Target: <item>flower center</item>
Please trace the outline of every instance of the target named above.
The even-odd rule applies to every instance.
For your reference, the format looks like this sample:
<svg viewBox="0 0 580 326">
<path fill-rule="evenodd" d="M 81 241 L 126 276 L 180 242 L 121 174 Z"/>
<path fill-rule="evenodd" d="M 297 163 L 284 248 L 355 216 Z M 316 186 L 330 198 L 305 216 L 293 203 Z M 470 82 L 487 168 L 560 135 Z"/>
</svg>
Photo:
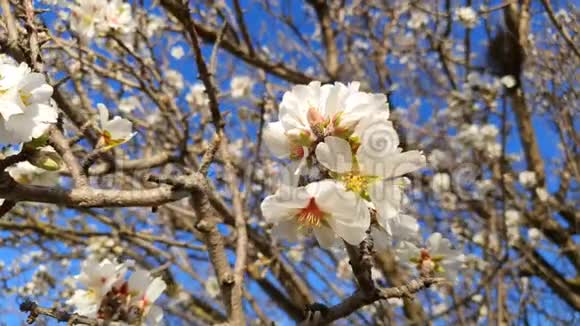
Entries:
<svg viewBox="0 0 580 326">
<path fill-rule="evenodd" d="M 29 106 L 30 104 L 30 100 L 32 96 L 32 95 L 28 93 L 28 94 L 22 91 L 19 91 L 19 95 L 22 102 L 25 106 Z"/>
<path fill-rule="evenodd" d="M 290 158 L 296 160 L 303 158 L 305 153 L 304 148 L 305 147 L 299 146 L 291 146 L 291 149 Z"/>
<path fill-rule="evenodd" d="M 296 217 L 298 222 L 301 226 L 308 227 L 319 227 L 327 214 L 325 213 L 317 206 L 314 198 L 310 198 L 308 205 L 297 213 Z"/>
<path fill-rule="evenodd" d="M 357 193 L 365 199 L 370 200 L 370 197 L 368 193 L 368 188 L 369 184 L 376 180 L 378 177 L 361 175 L 357 173 L 349 173 L 340 176 L 340 180 L 343 181 L 347 189 L 348 190 Z"/>
<path fill-rule="evenodd" d="M 112 137 L 109 131 L 105 130 L 102 132 L 102 136 L 105 142 L 105 144 L 109 145 L 113 142 Z"/>
<path fill-rule="evenodd" d="M 418 270 L 424 275 L 432 275 L 432 273 L 441 273 L 445 272 L 445 268 L 440 264 L 444 257 L 439 255 L 435 256 L 431 256 L 431 255 L 427 249 L 421 249 L 419 257 L 414 257 L 409 260 L 416 264 Z"/>
<path fill-rule="evenodd" d="M 17 182 L 21 184 L 30 184 L 32 181 L 32 177 L 27 175 L 22 175 L 17 178 L 16 179 Z"/>
</svg>

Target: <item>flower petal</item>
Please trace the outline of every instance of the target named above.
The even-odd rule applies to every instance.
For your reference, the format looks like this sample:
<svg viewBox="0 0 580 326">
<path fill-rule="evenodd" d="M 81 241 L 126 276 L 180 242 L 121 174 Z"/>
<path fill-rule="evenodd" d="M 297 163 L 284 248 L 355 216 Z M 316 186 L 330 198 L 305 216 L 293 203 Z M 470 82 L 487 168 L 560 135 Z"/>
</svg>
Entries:
<svg viewBox="0 0 580 326">
<path fill-rule="evenodd" d="M 325 142 L 318 144 L 315 151 L 318 162 L 333 172 L 342 173 L 350 172 L 352 168 L 352 152 L 349 143 L 343 139 L 333 136 L 325 137 Z"/>
<path fill-rule="evenodd" d="M 369 195 L 378 213 L 378 223 L 388 231 L 390 230 L 389 220 L 397 217 L 400 212 L 404 200 L 404 196 L 402 180 L 385 180 L 381 181 L 375 182 L 369 186 Z"/>
<path fill-rule="evenodd" d="M 105 126 L 108 121 L 109 117 L 109 113 L 107 108 L 104 104 L 100 103 L 97 104 L 97 105 L 100 121 L 100 125 L 101 129 L 105 129 Z"/>
<path fill-rule="evenodd" d="M 132 123 L 128 120 L 122 118 L 116 115 L 112 120 L 108 121 L 103 125 L 103 129 L 109 132 L 113 140 L 125 140 L 131 137 L 132 131 Z"/>
<path fill-rule="evenodd" d="M 167 287 L 167 285 L 163 280 L 161 277 L 157 277 L 149 284 L 145 293 L 145 297 L 147 300 L 147 302 L 152 303 L 156 301 L 157 299 L 163 292 Z"/>
<path fill-rule="evenodd" d="M 0 116 L 5 120 L 9 120 L 12 116 L 22 114 L 24 113 L 23 109 L 17 104 L 11 101 L 6 101 L 0 100 Z"/>
<path fill-rule="evenodd" d="M 22 85 L 21 90 L 23 92 L 31 95 L 29 102 L 48 102 L 53 92 L 53 88 L 47 84 L 44 75 L 37 73 L 30 73 L 21 80 L 20 84 Z"/>
<path fill-rule="evenodd" d="M 328 93 L 326 99 L 323 98 L 324 103 L 323 114 L 329 118 L 333 117 L 344 109 L 342 105 L 344 99 L 348 93 L 348 89 L 343 83 L 337 82 L 333 85 L 324 85 L 329 86 Z"/>
<path fill-rule="evenodd" d="M 289 156 L 290 152 L 290 145 L 284 129 L 281 122 L 279 121 L 277 122 L 269 123 L 264 130 L 264 140 L 267 146 L 274 156 L 281 158 L 285 158 Z"/>
<path fill-rule="evenodd" d="M 267 221 L 271 223 L 278 223 L 282 221 L 294 218 L 294 215 L 301 209 L 307 206 L 310 199 L 310 196 L 304 188 L 296 188 L 292 189 L 288 188 L 284 192 L 280 192 L 274 195 L 269 196 L 265 198 L 261 205 L 262 214 Z"/>
<path fill-rule="evenodd" d="M 424 155 L 419 151 L 414 150 L 401 153 L 394 154 L 387 159 L 383 160 L 378 160 L 372 157 L 364 155 L 357 156 L 366 173 L 372 175 L 384 178 L 395 178 L 418 170 L 426 166 L 426 160 Z"/>
<path fill-rule="evenodd" d="M 364 239 L 366 230 L 370 227 L 370 214 L 367 206 L 362 199 L 352 192 L 347 192 L 342 185 L 334 181 L 329 180 L 325 180 L 316 183 L 312 183 L 306 186 L 307 191 L 315 197 L 318 207 L 324 212 L 331 215 L 325 220 L 336 234 L 351 244 L 358 244 Z"/>
<path fill-rule="evenodd" d="M 335 234 L 333 230 L 325 226 L 321 226 L 321 227 L 314 228 L 313 231 L 317 240 L 321 247 L 326 248 L 330 248 L 334 246 L 336 242 L 337 239 Z"/>
<path fill-rule="evenodd" d="M 294 219 L 288 219 L 290 220 L 281 221 L 273 227 L 271 233 L 274 238 L 284 239 L 291 242 L 296 242 L 299 240 L 298 225 Z"/>
</svg>

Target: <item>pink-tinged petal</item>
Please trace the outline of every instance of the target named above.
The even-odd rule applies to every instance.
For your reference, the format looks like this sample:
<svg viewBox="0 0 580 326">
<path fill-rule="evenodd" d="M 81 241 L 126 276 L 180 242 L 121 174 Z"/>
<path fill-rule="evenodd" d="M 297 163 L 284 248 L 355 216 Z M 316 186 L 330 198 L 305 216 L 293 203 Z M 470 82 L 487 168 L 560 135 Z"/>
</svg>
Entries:
<svg viewBox="0 0 580 326">
<path fill-rule="evenodd" d="M 342 173 L 350 172 L 352 168 L 352 151 L 349 143 L 343 139 L 333 136 L 325 137 L 325 142 L 318 144 L 315 151 L 318 162 L 333 172 Z"/>
</svg>

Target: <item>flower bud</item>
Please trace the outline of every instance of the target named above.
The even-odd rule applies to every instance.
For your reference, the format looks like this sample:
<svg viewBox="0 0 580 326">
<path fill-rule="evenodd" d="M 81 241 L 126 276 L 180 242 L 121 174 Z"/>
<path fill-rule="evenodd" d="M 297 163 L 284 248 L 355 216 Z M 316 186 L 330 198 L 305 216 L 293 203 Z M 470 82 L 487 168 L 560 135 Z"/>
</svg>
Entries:
<svg viewBox="0 0 580 326">
<path fill-rule="evenodd" d="M 62 164 L 62 160 L 58 154 L 52 148 L 48 148 L 43 148 L 38 151 L 34 152 L 29 160 L 31 164 L 39 168 L 50 171 L 55 171 L 60 170 Z"/>
</svg>

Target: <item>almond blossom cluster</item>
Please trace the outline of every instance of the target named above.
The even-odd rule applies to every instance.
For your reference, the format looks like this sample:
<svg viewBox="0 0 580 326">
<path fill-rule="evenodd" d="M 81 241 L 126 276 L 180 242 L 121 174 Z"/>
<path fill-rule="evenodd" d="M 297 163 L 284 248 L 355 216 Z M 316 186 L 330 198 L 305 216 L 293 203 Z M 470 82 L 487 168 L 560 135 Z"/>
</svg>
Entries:
<svg viewBox="0 0 580 326">
<path fill-rule="evenodd" d="M 403 191 L 410 181 L 403 176 L 426 166 L 425 156 L 418 150 L 404 151 L 400 148 L 399 137 L 389 118 L 389 109 L 386 96 L 382 94 L 373 94 L 360 91 L 358 81 L 347 85 L 340 83 L 322 85 L 318 81 L 305 85 L 297 85 L 284 94 L 279 111 L 279 121 L 269 123 L 264 132 L 265 141 L 273 154 L 279 158 L 291 160 L 291 175 L 275 194 L 264 199 L 261 206 L 265 219 L 274 225 L 273 234 L 294 242 L 302 235 L 312 231 L 322 247 L 331 247 L 341 239 L 352 245 L 359 245 L 370 232 L 378 247 L 389 247 L 392 241 L 415 241 L 419 236 L 419 227 L 416 219 L 403 213 L 407 199 Z"/>
<path fill-rule="evenodd" d="M 142 325 L 161 325 L 163 321 L 163 309 L 153 304 L 168 286 L 160 277 L 153 278 L 149 272 L 141 269 L 136 269 L 129 278 L 125 279 L 126 274 L 132 264 L 128 263 L 117 264 L 107 259 L 99 262 L 92 257 L 82 263 L 81 273 L 75 277 L 77 282 L 82 288 L 77 289 L 67 303 L 75 307 L 75 313 L 86 317 L 98 319 L 119 324 Z"/>
<path fill-rule="evenodd" d="M 70 5 L 71 11 L 71 29 L 75 32 L 82 38 L 86 39 L 105 34 L 109 32 L 124 34 L 130 33 L 135 27 L 131 12 L 131 4 L 122 0 L 77 0 Z"/>
</svg>

